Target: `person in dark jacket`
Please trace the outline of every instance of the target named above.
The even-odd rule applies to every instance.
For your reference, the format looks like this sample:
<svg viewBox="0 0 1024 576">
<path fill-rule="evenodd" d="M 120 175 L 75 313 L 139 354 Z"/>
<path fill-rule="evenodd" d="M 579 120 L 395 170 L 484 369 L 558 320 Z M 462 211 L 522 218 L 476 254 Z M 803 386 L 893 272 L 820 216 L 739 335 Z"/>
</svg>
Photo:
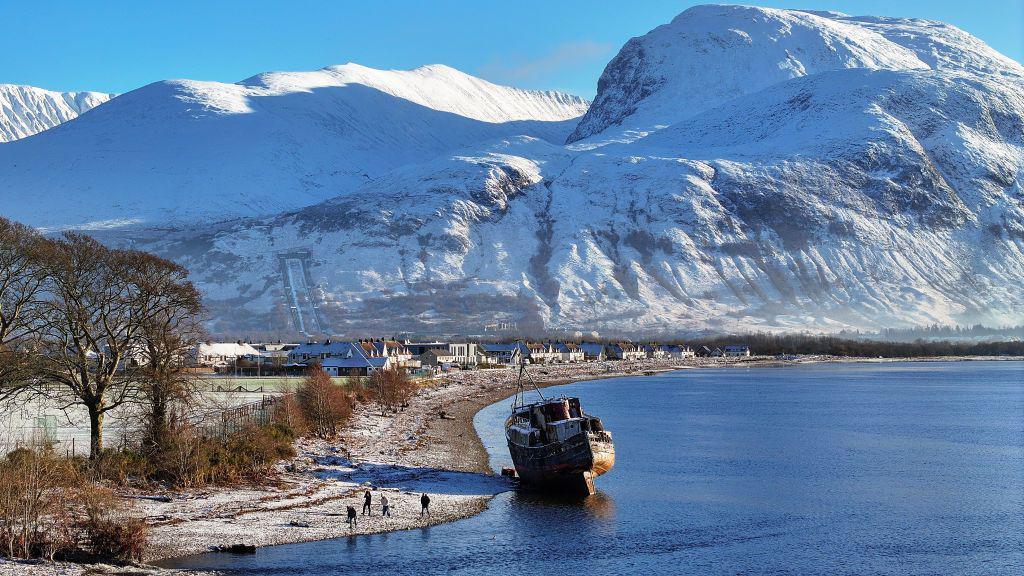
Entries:
<svg viewBox="0 0 1024 576">
<path fill-rule="evenodd" d="M 364 502 L 362 510 L 362 515 L 372 515 L 372 511 L 371 504 L 372 496 L 370 491 L 366 489 L 364 496 Z"/>
<path fill-rule="evenodd" d="M 350 529 L 351 531 L 356 527 L 357 523 L 357 516 L 356 509 L 352 506 L 347 506 L 347 517 Z"/>
<path fill-rule="evenodd" d="M 423 493 L 420 500 L 421 502 L 421 517 L 425 514 L 430 517 L 430 512 L 429 508 L 430 500 L 429 496 L 425 493 Z"/>
</svg>

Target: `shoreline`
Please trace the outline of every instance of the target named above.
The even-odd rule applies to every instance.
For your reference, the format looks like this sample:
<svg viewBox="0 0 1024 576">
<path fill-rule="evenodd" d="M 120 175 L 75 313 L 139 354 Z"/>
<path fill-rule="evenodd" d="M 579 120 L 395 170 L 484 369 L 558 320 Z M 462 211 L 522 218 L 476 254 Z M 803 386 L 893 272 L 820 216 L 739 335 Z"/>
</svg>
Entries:
<svg viewBox="0 0 1024 576">
<path fill-rule="evenodd" d="M 489 467 L 489 456 L 473 424 L 474 416 L 483 408 L 512 395 L 516 390 L 516 367 L 448 373 L 430 382 L 398 414 L 382 416 L 374 405 L 360 405 L 336 443 L 301 438 L 296 443 L 297 457 L 278 463 L 275 475 L 262 486 L 171 492 L 122 492 L 122 496 L 136 500 L 137 509 L 151 527 L 151 546 L 142 568 L 156 574 L 207 574 L 172 568 L 188 557 L 211 552 L 211 547 L 245 543 L 261 547 L 422 528 L 466 518 L 484 511 L 493 497 L 514 487 L 509 480 L 496 475 Z M 599 379 L 649 375 L 696 368 L 789 367 L 803 364 L 980 361 L 1019 361 L 1023 358 L 958 357 L 883 359 L 807 355 L 781 359 L 766 357 L 722 359 L 701 358 L 633 361 L 612 361 L 528 366 L 526 375 L 539 388 Z M 13 573 L 77 575 L 85 572 L 117 574 L 118 568 L 69 564 L 29 566 L 0 560 L 0 576 L 13 566 Z M 363 490 L 373 488 L 373 516 L 361 516 L 357 529 L 350 531 L 344 518 L 345 506 L 361 507 Z M 390 499 L 393 518 L 381 519 L 378 498 L 385 491 Z M 419 493 L 430 493 L 432 516 L 419 516 Z M 169 503 L 139 498 L 149 496 L 167 496 Z"/>
</svg>

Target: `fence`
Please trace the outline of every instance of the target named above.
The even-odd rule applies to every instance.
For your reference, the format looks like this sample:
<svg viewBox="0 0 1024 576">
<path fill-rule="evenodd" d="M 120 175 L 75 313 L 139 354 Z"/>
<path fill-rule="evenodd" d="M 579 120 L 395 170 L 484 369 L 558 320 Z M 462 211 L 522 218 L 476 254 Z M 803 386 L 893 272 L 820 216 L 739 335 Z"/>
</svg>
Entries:
<svg viewBox="0 0 1024 576">
<path fill-rule="evenodd" d="M 198 424 L 205 430 L 207 434 L 224 437 L 250 426 L 264 426 L 269 424 L 273 421 L 277 411 L 283 408 L 285 400 L 294 394 L 265 396 L 259 401 L 232 407 L 206 417 Z"/>
</svg>

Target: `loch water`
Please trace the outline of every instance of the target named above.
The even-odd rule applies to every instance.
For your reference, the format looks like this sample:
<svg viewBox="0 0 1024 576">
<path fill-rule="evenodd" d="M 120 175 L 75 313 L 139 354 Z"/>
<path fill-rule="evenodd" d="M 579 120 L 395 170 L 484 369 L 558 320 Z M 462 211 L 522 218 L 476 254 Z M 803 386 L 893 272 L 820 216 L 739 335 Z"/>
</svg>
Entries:
<svg viewBox="0 0 1024 576">
<path fill-rule="evenodd" d="M 241 574 L 483 574 L 580 575 L 629 574 L 1024 574 L 1024 362 L 828 363 L 780 368 L 690 369 L 648 377 L 617 378 L 544 389 L 544 395 L 580 395 L 585 410 L 600 416 L 615 436 L 617 467 L 597 480 L 599 494 L 584 500 L 568 500 L 511 492 L 497 496 L 483 514 L 457 522 L 422 529 L 260 549 L 254 556 L 204 555 L 176 561 L 171 565 Z M 481 411 L 474 421 L 496 468 L 509 463 L 501 427 L 510 405 L 504 400 Z"/>
</svg>

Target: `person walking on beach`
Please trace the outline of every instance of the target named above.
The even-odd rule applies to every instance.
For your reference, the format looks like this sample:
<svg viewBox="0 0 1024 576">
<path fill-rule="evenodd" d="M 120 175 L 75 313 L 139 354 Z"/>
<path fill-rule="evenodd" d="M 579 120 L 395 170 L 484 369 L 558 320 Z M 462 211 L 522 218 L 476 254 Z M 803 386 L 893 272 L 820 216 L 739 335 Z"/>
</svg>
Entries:
<svg viewBox="0 0 1024 576">
<path fill-rule="evenodd" d="M 366 489 L 364 496 L 364 502 L 362 512 L 363 515 L 372 515 L 372 511 L 371 504 L 372 496 L 370 491 Z"/>
<path fill-rule="evenodd" d="M 352 506 L 347 506 L 347 517 L 350 529 L 350 531 L 356 527 L 357 523 L 357 516 L 356 509 Z"/>
<path fill-rule="evenodd" d="M 382 493 L 380 499 L 382 507 L 382 517 L 391 517 L 389 503 L 389 501 L 386 495 Z"/>
<path fill-rule="evenodd" d="M 421 502 L 421 517 L 425 514 L 430 517 L 430 512 L 429 508 L 430 500 L 429 496 L 425 493 L 423 493 L 420 500 Z"/>
</svg>

